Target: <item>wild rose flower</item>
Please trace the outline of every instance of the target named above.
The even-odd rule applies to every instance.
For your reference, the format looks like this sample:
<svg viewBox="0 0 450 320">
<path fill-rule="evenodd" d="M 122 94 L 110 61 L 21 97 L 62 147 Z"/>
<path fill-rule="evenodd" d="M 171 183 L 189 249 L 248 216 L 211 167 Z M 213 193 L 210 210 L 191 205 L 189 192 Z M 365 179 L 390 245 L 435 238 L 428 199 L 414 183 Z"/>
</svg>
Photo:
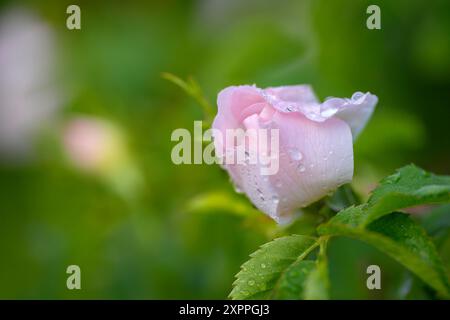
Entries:
<svg viewBox="0 0 450 320">
<path fill-rule="evenodd" d="M 279 139 L 279 150 L 275 150 L 279 163 L 279 168 L 276 173 L 268 175 L 261 174 L 261 163 L 229 163 L 225 161 L 222 165 L 228 172 L 237 188 L 245 192 L 254 205 L 279 223 L 286 223 L 292 220 L 299 208 L 307 206 L 328 194 L 339 186 L 352 181 L 353 171 L 353 142 L 364 127 L 371 115 L 378 100 L 376 96 L 369 93 L 356 92 L 351 98 L 329 98 L 323 103 L 319 102 L 309 85 L 297 85 L 260 89 L 255 86 L 232 86 L 221 91 L 218 96 L 218 112 L 213 124 L 213 129 L 221 133 L 220 137 L 226 137 L 226 131 L 232 129 L 278 129 Z M 219 139 L 214 141 L 217 154 L 223 155 L 238 148 L 236 141 L 228 141 Z M 253 139 L 247 137 L 244 149 L 252 148 Z M 263 152 L 260 147 L 256 152 Z"/>
</svg>

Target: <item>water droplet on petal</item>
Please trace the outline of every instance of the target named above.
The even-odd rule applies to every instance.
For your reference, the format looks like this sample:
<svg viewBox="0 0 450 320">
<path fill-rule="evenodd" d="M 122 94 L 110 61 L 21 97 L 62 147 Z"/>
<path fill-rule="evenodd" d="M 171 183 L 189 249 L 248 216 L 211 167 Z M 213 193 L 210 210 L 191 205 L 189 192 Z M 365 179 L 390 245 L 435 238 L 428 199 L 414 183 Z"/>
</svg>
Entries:
<svg viewBox="0 0 450 320">
<path fill-rule="evenodd" d="M 301 163 L 298 167 L 298 170 L 301 172 L 305 172 L 306 169 L 304 165 L 302 164 Z"/>
<path fill-rule="evenodd" d="M 365 94 L 361 92 L 356 92 L 352 95 L 351 100 L 352 100 L 357 103 L 361 103 L 362 101 L 362 99 L 360 99 L 365 97 Z"/>
<path fill-rule="evenodd" d="M 279 200 L 277 196 L 273 196 L 272 198 L 273 202 L 275 205 L 279 203 Z"/>
<path fill-rule="evenodd" d="M 321 112 L 321 116 L 327 118 L 331 117 L 332 116 L 337 112 L 337 108 L 330 108 L 326 109 L 322 111 Z"/>
<path fill-rule="evenodd" d="M 303 154 L 296 148 L 293 148 L 289 150 L 289 154 L 290 156 L 293 160 L 298 161 L 302 159 L 303 158 Z"/>
</svg>

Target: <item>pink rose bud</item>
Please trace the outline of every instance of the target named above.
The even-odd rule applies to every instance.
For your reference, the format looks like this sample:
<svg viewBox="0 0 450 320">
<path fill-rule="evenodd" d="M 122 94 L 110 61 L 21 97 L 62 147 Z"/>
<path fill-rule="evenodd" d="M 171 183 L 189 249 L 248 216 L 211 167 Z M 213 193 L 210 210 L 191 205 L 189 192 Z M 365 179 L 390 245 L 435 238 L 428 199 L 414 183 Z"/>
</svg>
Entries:
<svg viewBox="0 0 450 320">
<path fill-rule="evenodd" d="M 350 98 L 328 98 L 323 104 L 318 101 L 310 86 L 303 85 L 259 89 L 255 86 L 232 86 L 221 91 L 218 96 L 218 112 L 213 124 L 215 149 L 223 167 L 227 170 L 237 189 L 242 190 L 257 208 L 281 224 L 291 222 L 300 208 L 307 206 L 327 195 L 341 185 L 351 181 L 353 174 L 353 141 L 363 128 L 370 117 L 378 100 L 374 94 L 357 92 Z M 245 133 L 244 137 L 229 135 L 237 130 Z M 239 152 L 245 150 L 244 160 L 240 161 Z"/>
</svg>

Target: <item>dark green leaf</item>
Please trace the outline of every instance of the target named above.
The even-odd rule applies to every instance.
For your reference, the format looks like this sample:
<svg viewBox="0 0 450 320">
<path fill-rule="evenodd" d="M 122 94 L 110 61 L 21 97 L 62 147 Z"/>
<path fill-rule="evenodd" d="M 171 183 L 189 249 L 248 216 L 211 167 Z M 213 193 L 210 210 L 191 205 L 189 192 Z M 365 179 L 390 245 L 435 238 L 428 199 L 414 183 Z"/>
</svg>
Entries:
<svg viewBox="0 0 450 320">
<path fill-rule="evenodd" d="M 338 188 L 331 196 L 326 199 L 326 203 L 332 210 L 336 211 L 340 211 L 352 205 L 355 205 L 361 202 L 360 201 L 359 198 L 353 190 L 349 183 Z"/>
<path fill-rule="evenodd" d="M 275 299 L 286 300 L 295 300 L 302 299 L 304 295 L 305 282 L 310 274 L 316 266 L 316 262 L 309 260 L 301 260 L 295 262 L 289 266 L 286 270 L 281 276 L 278 281 L 269 298 Z"/>
<path fill-rule="evenodd" d="M 450 176 L 440 176 L 429 173 L 413 165 L 409 165 L 400 169 L 394 174 L 383 179 L 378 187 L 372 192 L 364 211 L 364 217 L 361 218 L 361 223 L 366 225 L 382 216 L 401 209 L 418 205 L 446 203 L 450 202 Z"/>
<path fill-rule="evenodd" d="M 303 283 L 304 276 L 309 272 L 309 264 L 300 264 L 299 262 L 304 260 L 312 250 L 314 250 L 318 245 L 317 239 L 310 237 L 297 235 L 293 235 L 276 239 L 263 245 L 260 249 L 250 255 L 251 259 L 246 262 L 242 265 L 241 270 L 236 276 L 236 280 L 233 285 L 233 289 L 229 296 L 233 299 L 261 299 L 273 297 L 288 297 L 292 298 L 301 292 L 294 288 L 289 288 L 294 282 L 298 284 Z M 284 289 L 288 289 L 285 293 Z"/>
<path fill-rule="evenodd" d="M 429 238 L 423 228 L 416 223 L 405 214 L 399 213 L 393 213 L 383 217 L 371 223 L 366 228 L 360 227 L 360 216 L 362 209 L 359 207 L 352 207 L 338 214 L 337 219 L 331 219 L 327 224 L 320 226 L 318 230 L 321 235 L 337 235 L 353 237 L 366 242 L 370 244 L 389 255 L 414 273 L 443 296 L 447 297 L 450 296 L 450 289 L 444 266 L 433 243 Z"/>
</svg>

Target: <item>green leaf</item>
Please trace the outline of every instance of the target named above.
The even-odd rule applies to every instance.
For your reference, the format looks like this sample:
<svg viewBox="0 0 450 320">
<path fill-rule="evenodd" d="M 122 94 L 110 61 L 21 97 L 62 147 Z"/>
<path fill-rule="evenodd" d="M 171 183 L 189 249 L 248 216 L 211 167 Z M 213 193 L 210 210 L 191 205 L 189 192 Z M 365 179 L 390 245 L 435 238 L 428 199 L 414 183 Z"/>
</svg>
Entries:
<svg viewBox="0 0 450 320">
<path fill-rule="evenodd" d="M 346 184 L 341 186 L 330 196 L 326 200 L 326 205 L 336 212 L 342 210 L 347 207 L 360 203 L 360 200 L 350 185 L 351 184 Z"/>
<path fill-rule="evenodd" d="M 305 277 L 310 271 L 311 266 L 307 261 L 306 264 L 301 263 L 319 244 L 316 238 L 297 235 L 293 235 L 276 239 L 263 245 L 260 249 L 250 255 L 251 259 L 246 262 L 242 265 L 241 270 L 236 276 L 236 280 L 233 285 L 233 289 L 230 294 L 231 299 L 259 299 L 283 297 L 300 297 L 300 291 Z M 301 285 L 298 289 L 293 288 L 294 283 Z"/>
<path fill-rule="evenodd" d="M 276 286 L 272 292 L 270 296 L 271 299 L 288 300 L 296 300 L 304 298 L 304 290 L 306 281 L 309 277 L 310 273 L 315 269 L 316 265 L 315 261 L 307 260 L 301 260 L 295 262 L 289 266 L 281 276 L 277 282 Z"/>
<path fill-rule="evenodd" d="M 249 205 L 248 201 L 244 201 L 238 197 L 226 192 L 218 191 L 214 191 L 198 195 L 187 203 L 187 211 L 192 213 L 194 212 L 199 213 L 222 212 L 226 212 L 234 215 L 246 217 L 249 216 L 260 216 L 261 212 L 255 209 Z"/>
<path fill-rule="evenodd" d="M 385 216 L 371 223 L 365 228 L 361 227 L 360 222 L 360 217 L 364 208 L 356 207 L 351 207 L 341 212 L 327 223 L 318 228 L 318 232 L 322 235 L 347 236 L 359 239 L 370 244 L 389 255 L 414 273 L 430 286 L 434 288 L 438 293 L 445 297 L 450 297 L 450 288 L 443 264 L 432 241 L 427 235 L 423 228 L 403 213 L 393 213 Z"/>
<path fill-rule="evenodd" d="M 418 205 L 446 203 L 450 202 L 450 177 L 431 174 L 413 165 L 409 165 L 400 169 L 394 174 L 383 179 L 378 187 L 372 193 L 367 204 L 364 208 L 364 213 L 359 223 L 366 225 L 379 218 L 385 215 L 398 210 Z"/>
</svg>

